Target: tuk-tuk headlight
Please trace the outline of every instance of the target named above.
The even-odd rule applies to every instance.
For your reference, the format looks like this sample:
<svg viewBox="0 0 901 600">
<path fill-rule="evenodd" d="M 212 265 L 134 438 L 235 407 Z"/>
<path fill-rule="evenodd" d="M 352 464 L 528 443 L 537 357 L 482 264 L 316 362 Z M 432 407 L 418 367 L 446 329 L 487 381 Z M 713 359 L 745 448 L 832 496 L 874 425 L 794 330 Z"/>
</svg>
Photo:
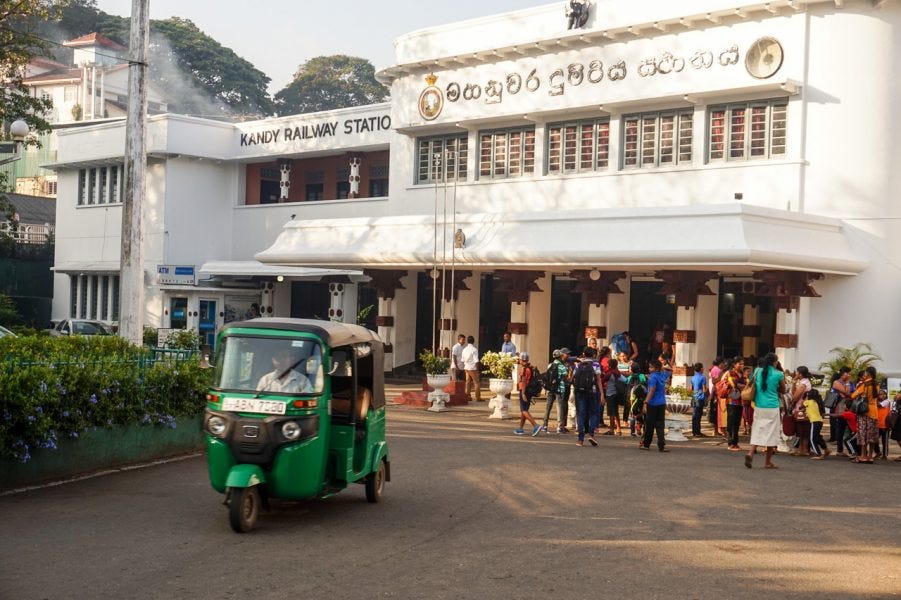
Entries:
<svg viewBox="0 0 901 600">
<path fill-rule="evenodd" d="M 223 437 L 227 429 L 227 423 L 225 419 L 217 415 L 213 415 L 208 418 L 207 425 L 208 431 L 213 435 L 219 437 Z"/>
<path fill-rule="evenodd" d="M 288 421 L 283 424 L 281 430 L 284 437 L 288 440 L 295 440 L 299 438 L 301 434 L 301 427 L 297 422 L 293 421 Z"/>
</svg>

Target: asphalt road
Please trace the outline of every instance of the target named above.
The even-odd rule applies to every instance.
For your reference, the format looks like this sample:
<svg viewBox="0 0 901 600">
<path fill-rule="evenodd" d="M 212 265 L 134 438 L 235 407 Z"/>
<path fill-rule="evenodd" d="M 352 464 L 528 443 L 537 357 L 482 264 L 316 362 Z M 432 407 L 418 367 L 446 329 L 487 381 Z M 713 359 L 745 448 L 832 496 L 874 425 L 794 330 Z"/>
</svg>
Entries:
<svg viewBox="0 0 901 600">
<path fill-rule="evenodd" d="M 441 414 L 399 407 L 389 407 L 392 476 L 383 504 L 368 505 L 361 485 L 325 500 L 277 505 L 250 535 L 231 532 L 221 497 L 209 487 L 203 456 L 1 497 L 0 590 L 1 600 L 132 598 L 576 598 L 583 597 L 662 598 L 843 598 L 901 598 L 901 463 L 853 465 L 844 460 L 813 461 L 779 455 L 780 470 L 744 469 L 741 456 L 711 442 L 672 443 L 672 453 L 640 452 L 630 438 L 603 437 L 599 448 L 577 447 L 573 436 L 516 437 L 511 422 L 488 421 L 485 404 Z"/>
</svg>

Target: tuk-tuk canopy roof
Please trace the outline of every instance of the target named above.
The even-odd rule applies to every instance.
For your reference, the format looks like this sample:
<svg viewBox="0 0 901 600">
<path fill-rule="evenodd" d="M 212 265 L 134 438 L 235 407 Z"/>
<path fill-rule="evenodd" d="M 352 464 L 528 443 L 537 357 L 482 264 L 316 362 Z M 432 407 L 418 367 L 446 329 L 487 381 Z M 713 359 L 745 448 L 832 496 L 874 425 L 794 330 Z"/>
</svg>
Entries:
<svg viewBox="0 0 901 600">
<path fill-rule="evenodd" d="M 319 337 L 330 347 L 335 347 L 359 343 L 377 343 L 380 347 L 382 342 L 376 333 L 362 326 L 337 322 L 306 319 L 286 318 L 271 318 L 267 317 L 229 323 L 225 331 L 237 328 L 247 328 L 296 331 L 296 332 L 311 333 Z"/>
</svg>

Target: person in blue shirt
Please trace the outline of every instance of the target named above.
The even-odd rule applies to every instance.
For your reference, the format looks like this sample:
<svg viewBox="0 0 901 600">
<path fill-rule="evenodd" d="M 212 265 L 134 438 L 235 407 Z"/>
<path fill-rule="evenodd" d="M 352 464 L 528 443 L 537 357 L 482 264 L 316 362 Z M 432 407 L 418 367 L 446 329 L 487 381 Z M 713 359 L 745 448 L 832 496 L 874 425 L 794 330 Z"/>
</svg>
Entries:
<svg viewBox="0 0 901 600">
<path fill-rule="evenodd" d="M 664 429 L 666 404 L 666 386 L 672 371 L 663 369 L 652 361 L 649 362 L 649 370 L 647 399 L 644 405 L 645 416 L 644 435 L 638 448 L 649 450 L 655 431 L 657 436 L 657 444 L 659 452 L 670 452 L 665 447 Z"/>
<path fill-rule="evenodd" d="M 692 405 L 693 409 L 692 420 L 692 437 L 705 437 L 701 430 L 701 421 L 703 414 L 704 407 L 707 401 L 708 389 L 707 379 L 703 372 L 703 364 L 697 362 L 694 366 L 694 374 L 690 381 L 692 393 Z"/>
<path fill-rule="evenodd" d="M 507 353 L 513 356 L 517 354 L 516 346 L 512 343 L 511 338 L 511 333 L 506 331 L 503 335 L 503 341 L 500 352 L 503 353 Z"/>
</svg>

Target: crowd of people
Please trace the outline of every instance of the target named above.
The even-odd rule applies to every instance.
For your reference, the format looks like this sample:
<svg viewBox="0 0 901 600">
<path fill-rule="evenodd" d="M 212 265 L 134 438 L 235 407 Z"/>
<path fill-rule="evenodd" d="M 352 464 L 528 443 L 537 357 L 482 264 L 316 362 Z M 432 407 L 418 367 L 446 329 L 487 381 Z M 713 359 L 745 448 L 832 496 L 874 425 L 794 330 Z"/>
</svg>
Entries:
<svg viewBox="0 0 901 600">
<path fill-rule="evenodd" d="M 846 366 L 834 374 L 824 395 L 812 384 L 809 368 L 802 366 L 793 371 L 784 370 L 776 355 L 771 352 L 752 365 L 739 356 L 730 360 L 717 357 L 707 370 L 699 363 L 694 365 L 690 384 L 692 412 L 691 437 L 719 436 L 729 451 L 741 453 L 740 434 L 750 437 L 744 464 L 751 469 L 758 449 L 765 455 L 764 468 L 775 469 L 773 457 L 783 442 L 789 446 L 791 454 L 821 461 L 830 456 L 845 457 L 858 464 L 872 464 L 877 460 L 888 460 L 891 440 L 901 448 L 901 392 L 889 399 L 887 390 L 880 385 L 874 366 L 855 374 Z M 601 348 L 592 338 L 577 357 L 567 347 L 553 351 L 553 359 L 544 372 L 531 364 L 528 352 L 520 353 L 518 387 L 521 423 L 514 433 L 525 435 L 524 425 L 528 421 L 533 436 L 548 432 L 551 414 L 556 407 L 556 434 L 576 432 L 578 445 L 598 446 L 598 435 L 624 435 L 626 428 L 642 450 L 649 450 L 655 440 L 659 452 L 668 452 L 664 431 L 666 400 L 672 373 L 673 355 L 671 345 L 662 340 L 643 369 L 639 363 L 637 346 L 626 333 L 625 339 Z M 547 397 L 542 423 L 531 414 L 531 406 L 543 390 Z M 701 429 L 705 413 L 713 434 L 705 434 Z M 516 349 L 505 336 L 505 350 L 516 355 Z M 829 438 L 823 438 L 827 422 Z"/>
</svg>

